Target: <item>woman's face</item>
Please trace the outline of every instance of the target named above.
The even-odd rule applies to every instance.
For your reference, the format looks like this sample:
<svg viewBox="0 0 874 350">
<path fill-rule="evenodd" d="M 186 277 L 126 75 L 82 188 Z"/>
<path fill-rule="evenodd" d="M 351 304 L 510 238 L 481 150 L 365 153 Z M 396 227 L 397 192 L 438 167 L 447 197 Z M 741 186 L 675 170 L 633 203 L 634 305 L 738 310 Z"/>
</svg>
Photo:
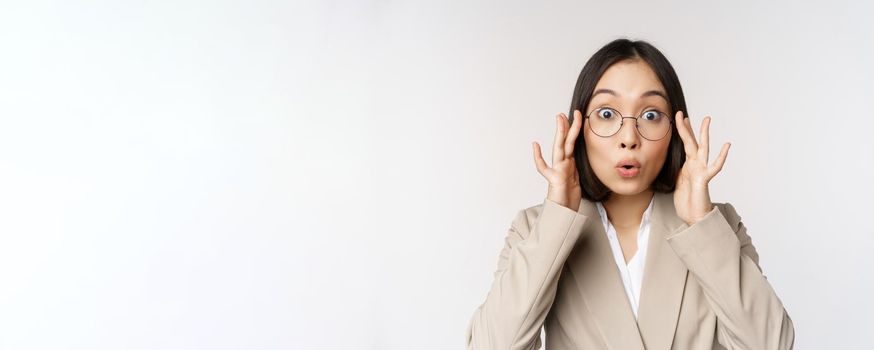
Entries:
<svg viewBox="0 0 874 350">
<path fill-rule="evenodd" d="M 608 137 L 602 137 L 595 134 L 590 126 L 590 119 L 585 119 L 584 131 L 587 156 L 595 174 L 613 193 L 621 195 L 632 195 L 640 193 L 648 189 L 661 170 L 666 158 L 672 132 L 668 131 L 664 137 L 656 141 L 652 141 L 641 136 L 636 129 L 635 119 L 623 119 L 623 125 L 616 134 Z M 667 99 L 666 91 L 653 71 L 645 61 L 637 59 L 617 62 L 608 68 L 597 83 L 584 115 L 600 107 L 609 107 L 619 112 L 624 117 L 636 117 L 647 111 L 654 109 L 664 113 L 669 120 L 673 117 Z M 632 159 L 640 164 L 636 174 L 619 166 L 619 162 Z M 593 113 L 590 118 L 599 117 Z"/>
</svg>

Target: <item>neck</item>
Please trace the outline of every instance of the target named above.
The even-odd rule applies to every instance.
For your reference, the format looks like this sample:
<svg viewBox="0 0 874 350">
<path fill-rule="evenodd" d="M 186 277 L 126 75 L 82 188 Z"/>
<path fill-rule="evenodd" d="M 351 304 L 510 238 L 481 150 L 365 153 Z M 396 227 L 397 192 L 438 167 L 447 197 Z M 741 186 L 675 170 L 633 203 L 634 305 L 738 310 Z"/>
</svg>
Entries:
<svg viewBox="0 0 874 350">
<path fill-rule="evenodd" d="M 613 226 L 619 228 L 634 228 L 639 227 L 643 214 L 649 205 L 654 195 L 654 191 L 650 188 L 640 193 L 632 195 L 620 195 L 613 192 L 609 199 L 603 203 L 604 208 L 607 213 L 608 218 Z"/>
</svg>

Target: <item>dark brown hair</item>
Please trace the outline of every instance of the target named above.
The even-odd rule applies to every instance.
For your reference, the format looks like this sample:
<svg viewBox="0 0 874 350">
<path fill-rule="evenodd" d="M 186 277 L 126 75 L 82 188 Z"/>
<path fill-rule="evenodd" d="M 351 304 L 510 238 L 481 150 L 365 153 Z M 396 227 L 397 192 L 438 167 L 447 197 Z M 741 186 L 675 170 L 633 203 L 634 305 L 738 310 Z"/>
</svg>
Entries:
<svg viewBox="0 0 874 350">
<path fill-rule="evenodd" d="M 665 56 L 651 44 L 642 40 L 634 41 L 622 38 L 612 41 L 601 48 L 587 61 L 580 74 L 575 87 L 570 109 L 569 118 L 572 124 L 575 110 L 580 110 L 585 116 L 594 89 L 604 72 L 613 64 L 624 60 L 641 59 L 651 67 L 665 89 L 671 110 L 667 113 L 674 121 L 677 111 L 683 111 L 684 118 L 689 118 L 681 85 L 674 69 Z M 588 161 L 585 144 L 585 132 L 580 132 L 581 137 L 577 138 L 574 150 L 575 163 L 579 173 L 581 184 L 582 197 L 592 201 L 606 201 L 612 192 L 597 178 Z M 652 184 L 653 191 L 669 193 L 674 191 L 677 177 L 685 161 L 685 154 L 683 142 L 678 133 L 675 123 L 672 123 L 671 139 L 667 156 L 662 169 Z"/>
</svg>

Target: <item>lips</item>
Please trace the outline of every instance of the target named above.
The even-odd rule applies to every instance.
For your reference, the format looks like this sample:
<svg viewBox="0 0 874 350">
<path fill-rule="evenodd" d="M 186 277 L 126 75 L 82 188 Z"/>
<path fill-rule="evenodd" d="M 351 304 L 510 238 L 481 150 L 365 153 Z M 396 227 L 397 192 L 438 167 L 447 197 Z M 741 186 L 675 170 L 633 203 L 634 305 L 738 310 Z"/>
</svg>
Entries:
<svg viewBox="0 0 874 350">
<path fill-rule="evenodd" d="M 633 159 L 623 159 L 616 164 L 616 168 L 620 176 L 624 178 L 630 178 L 634 177 L 639 174 L 640 168 L 640 163 Z"/>
<path fill-rule="evenodd" d="M 616 164 L 617 169 L 618 168 L 630 169 L 635 168 L 640 168 L 640 163 L 637 161 L 633 159 L 624 159 L 620 161 Z"/>
</svg>

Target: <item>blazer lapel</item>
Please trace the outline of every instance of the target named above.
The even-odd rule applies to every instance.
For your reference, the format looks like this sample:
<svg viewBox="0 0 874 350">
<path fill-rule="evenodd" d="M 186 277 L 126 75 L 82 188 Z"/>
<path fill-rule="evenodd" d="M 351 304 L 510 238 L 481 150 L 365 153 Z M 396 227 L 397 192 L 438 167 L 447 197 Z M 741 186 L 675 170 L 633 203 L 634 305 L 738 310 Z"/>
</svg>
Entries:
<svg viewBox="0 0 874 350">
<path fill-rule="evenodd" d="M 566 265 L 583 296 L 588 310 L 599 323 L 600 328 L 609 349 L 644 349 L 644 345 L 622 283 L 620 272 L 617 267 L 599 214 L 594 202 L 584 199 L 580 203 L 579 212 L 589 218 L 583 229 L 584 231 L 577 243 Z"/>
<path fill-rule="evenodd" d="M 687 268 L 676 255 L 667 242 L 667 237 L 684 223 L 676 214 L 672 193 L 660 193 L 656 191 L 652 211 L 647 256 L 642 284 L 638 314 L 638 324 L 643 341 L 647 349 L 670 349 L 673 341 L 688 272 Z"/>
</svg>

